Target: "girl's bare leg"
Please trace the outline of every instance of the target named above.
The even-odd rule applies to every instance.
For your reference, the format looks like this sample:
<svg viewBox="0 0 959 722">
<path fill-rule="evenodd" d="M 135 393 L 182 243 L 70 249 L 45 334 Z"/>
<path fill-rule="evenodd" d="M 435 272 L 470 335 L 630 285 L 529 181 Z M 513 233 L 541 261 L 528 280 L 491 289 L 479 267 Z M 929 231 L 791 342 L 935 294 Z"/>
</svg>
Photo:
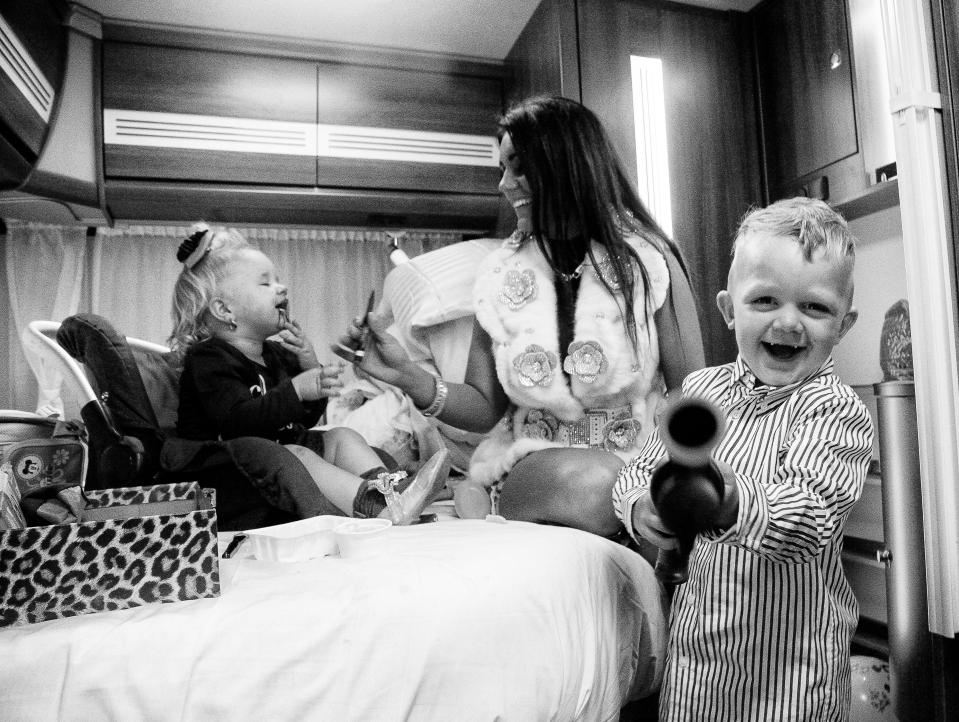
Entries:
<svg viewBox="0 0 959 722">
<path fill-rule="evenodd" d="M 418 519 L 421 512 L 436 496 L 445 484 L 449 471 L 448 451 L 444 448 L 424 464 L 410 485 L 391 502 L 392 506 L 379 513 L 380 517 L 388 518 L 398 525 L 410 524 Z M 289 444 L 288 449 L 296 455 L 308 470 L 322 493 L 337 507 L 349 515 L 353 515 L 353 503 L 361 487 L 365 489 L 369 481 L 335 465 L 323 457 L 304 447 Z M 378 456 L 370 449 L 374 461 L 365 471 L 383 467 Z M 324 452 L 337 459 L 335 450 L 330 455 L 330 446 L 324 437 Z"/>
<path fill-rule="evenodd" d="M 526 456 L 515 465 L 504 482 L 499 500 L 499 513 L 507 519 L 556 524 L 576 528 L 603 536 L 611 536 L 620 530 L 621 524 L 615 513 L 612 501 L 612 489 L 618 473 L 624 462 L 612 453 L 599 449 L 558 448 L 541 450 Z"/>
<path fill-rule="evenodd" d="M 366 480 L 348 471 L 339 468 L 308 448 L 296 445 L 287 445 L 286 448 L 296 455 L 306 468 L 324 496 L 346 515 L 351 516 L 353 512 L 353 501 L 361 485 L 366 485 Z"/>
<path fill-rule="evenodd" d="M 323 432 L 324 460 L 337 467 L 358 476 L 373 469 L 383 466 L 383 462 L 377 453 L 372 449 L 363 436 L 354 430 L 347 427 L 337 427 Z"/>
</svg>

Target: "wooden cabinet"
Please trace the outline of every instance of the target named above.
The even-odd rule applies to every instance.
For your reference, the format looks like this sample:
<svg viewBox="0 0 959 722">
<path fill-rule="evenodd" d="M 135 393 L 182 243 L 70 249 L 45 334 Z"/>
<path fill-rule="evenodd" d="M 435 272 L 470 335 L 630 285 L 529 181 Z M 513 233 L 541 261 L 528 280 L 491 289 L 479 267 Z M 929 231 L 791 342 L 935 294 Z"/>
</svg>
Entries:
<svg viewBox="0 0 959 722">
<path fill-rule="evenodd" d="M 761 111 L 765 141 L 766 165 L 771 193 L 776 196 L 789 193 L 788 188 L 801 179 L 858 153 L 858 147 L 852 76 L 852 65 L 845 1 L 767 0 L 754 10 L 756 49 L 758 65 Z"/>
<path fill-rule="evenodd" d="M 0 65 L 0 190 L 16 188 L 25 181 L 41 151 L 64 72 L 67 32 L 63 24 L 65 9 L 62 3 L 42 0 L 32 2 L 4 3 L 0 9 L 0 47 L 4 48 Z"/>
<path fill-rule="evenodd" d="M 264 152 L 239 152 L 225 148 L 249 146 L 274 134 L 265 122 L 258 136 L 251 127 L 238 127 L 216 122 L 201 125 L 196 116 L 312 124 L 316 115 L 316 72 L 314 64 L 303 61 L 213 51 L 108 41 L 104 47 L 104 109 L 169 115 L 150 116 L 127 113 L 128 133 L 143 139 L 144 145 L 105 142 L 105 171 L 108 178 L 168 179 L 213 182 L 251 182 L 314 186 L 316 178 L 314 156 Z M 171 142 L 175 139 L 209 139 L 209 147 L 179 147 Z"/>
<path fill-rule="evenodd" d="M 764 163 L 768 201 L 798 195 L 823 198 L 850 218 L 898 203 L 897 182 L 879 182 L 880 178 L 895 178 L 895 157 L 879 3 L 872 0 L 765 0 L 751 12 L 755 43 Z"/>
<path fill-rule="evenodd" d="M 199 206 L 205 217 L 236 221 L 366 225 L 372 223 L 403 224 L 414 219 L 427 224 L 490 230 L 496 218 L 498 173 L 494 121 L 502 109 L 503 65 L 399 57 L 399 53 L 266 45 L 180 36 L 149 38 L 141 32 L 112 28 L 104 48 L 105 165 L 109 200 L 118 217 L 146 217 L 158 212 L 157 205 L 169 206 L 168 214 Z M 185 199 L 186 188 L 203 198 Z M 428 219 L 434 207 L 438 218 Z"/>
</svg>

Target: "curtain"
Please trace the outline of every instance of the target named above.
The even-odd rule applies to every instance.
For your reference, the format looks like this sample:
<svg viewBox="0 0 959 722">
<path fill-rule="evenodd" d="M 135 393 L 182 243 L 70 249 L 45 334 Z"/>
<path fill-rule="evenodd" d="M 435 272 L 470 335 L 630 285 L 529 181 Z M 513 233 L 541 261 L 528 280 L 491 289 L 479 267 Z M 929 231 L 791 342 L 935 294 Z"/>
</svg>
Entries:
<svg viewBox="0 0 959 722">
<path fill-rule="evenodd" d="M 35 320 L 59 320 L 79 311 L 87 251 L 86 229 L 10 221 L 5 246 L 6 283 L 8 288 L 8 397 L 11 409 L 63 411 L 58 391 L 63 377 L 55 365 L 45 364 L 37 354 L 25 352 L 23 343 L 29 322 Z"/>
<path fill-rule="evenodd" d="M 76 312 L 93 312 L 106 318 L 123 334 L 165 344 L 171 328 L 170 310 L 173 286 L 182 266 L 175 260 L 176 249 L 189 232 L 189 226 L 118 225 L 114 228 L 99 228 L 94 236 L 87 237 L 86 229 L 10 221 L 8 228 L 5 257 L 10 311 L 8 406 L 29 411 L 55 401 L 56 379 L 43 379 L 40 394 L 36 380 L 45 372 L 32 368 L 18 342 L 30 321 L 37 319 L 59 321 Z M 392 238 L 397 237 L 404 252 L 410 257 L 463 239 L 458 233 L 408 231 L 398 235 L 377 230 L 241 227 L 236 228 L 250 243 L 270 256 L 289 291 L 291 315 L 309 335 L 322 362 L 335 359 L 327 347 L 365 306 L 370 290 L 378 292 L 391 265 L 389 258 Z"/>
</svg>

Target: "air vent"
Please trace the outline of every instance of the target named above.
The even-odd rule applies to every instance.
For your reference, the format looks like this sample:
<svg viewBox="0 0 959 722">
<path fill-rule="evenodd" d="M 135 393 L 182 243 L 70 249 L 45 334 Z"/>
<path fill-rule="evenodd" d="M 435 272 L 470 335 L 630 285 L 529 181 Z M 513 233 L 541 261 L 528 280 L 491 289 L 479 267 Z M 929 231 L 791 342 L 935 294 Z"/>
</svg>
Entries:
<svg viewBox="0 0 959 722">
<path fill-rule="evenodd" d="M 246 153 L 266 153 L 286 155 L 316 155 L 315 124 L 197 115 L 104 109 L 104 141 L 108 144 L 211 150 Z"/>
<path fill-rule="evenodd" d="M 54 100 L 54 92 L 52 87 L 6 21 L 0 15 L 0 67 L 43 120 L 48 122 Z"/>
<path fill-rule="evenodd" d="M 399 161 L 494 167 L 498 165 L 498 149 L 495 137 L 367 127 L 323 125 L 197 115 L 104 109 L 104 139 L 107 144 L 244 152 L 251 152 Z"/>
<path fill-rule="evenodd" d="M 496 166 L 498 162 L 498 151 L 494 137 L 377 128 L 319 125 L 318 130 L 318 154 L 333 157 L 341 157 L 483 166 Z"/>
</svg>

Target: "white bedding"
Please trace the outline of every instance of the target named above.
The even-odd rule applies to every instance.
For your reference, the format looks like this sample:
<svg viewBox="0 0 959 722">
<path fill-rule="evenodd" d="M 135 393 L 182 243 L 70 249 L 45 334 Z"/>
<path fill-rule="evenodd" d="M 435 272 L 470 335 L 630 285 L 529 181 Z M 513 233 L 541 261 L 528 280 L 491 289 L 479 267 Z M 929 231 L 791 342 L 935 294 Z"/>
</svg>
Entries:
<svg viewBox="0 0 959 722">
<path fill-rule="evenodd" d="M 662 596 L 649 565 L 632 551 L 604 539 L 569 529 L 528 524 L 459 520 L 392 529 L 385 554 L 360 560 L 331 557 L 290 564 L 257 562 L 249 557 L 246 544 L 235 559 L 221 560 L 220 598 L 141 607 L 0 630 L 0 718 L 14 720 L 328 720 L 333 721 L 434 720 L 443 722 L 477 720 L 616 720 L 625 701 L 651 693 L 660 680 L 665 653 L 666 622 Z M 221 552 L 231 535 L 221 534 Z"/>
</svg>

